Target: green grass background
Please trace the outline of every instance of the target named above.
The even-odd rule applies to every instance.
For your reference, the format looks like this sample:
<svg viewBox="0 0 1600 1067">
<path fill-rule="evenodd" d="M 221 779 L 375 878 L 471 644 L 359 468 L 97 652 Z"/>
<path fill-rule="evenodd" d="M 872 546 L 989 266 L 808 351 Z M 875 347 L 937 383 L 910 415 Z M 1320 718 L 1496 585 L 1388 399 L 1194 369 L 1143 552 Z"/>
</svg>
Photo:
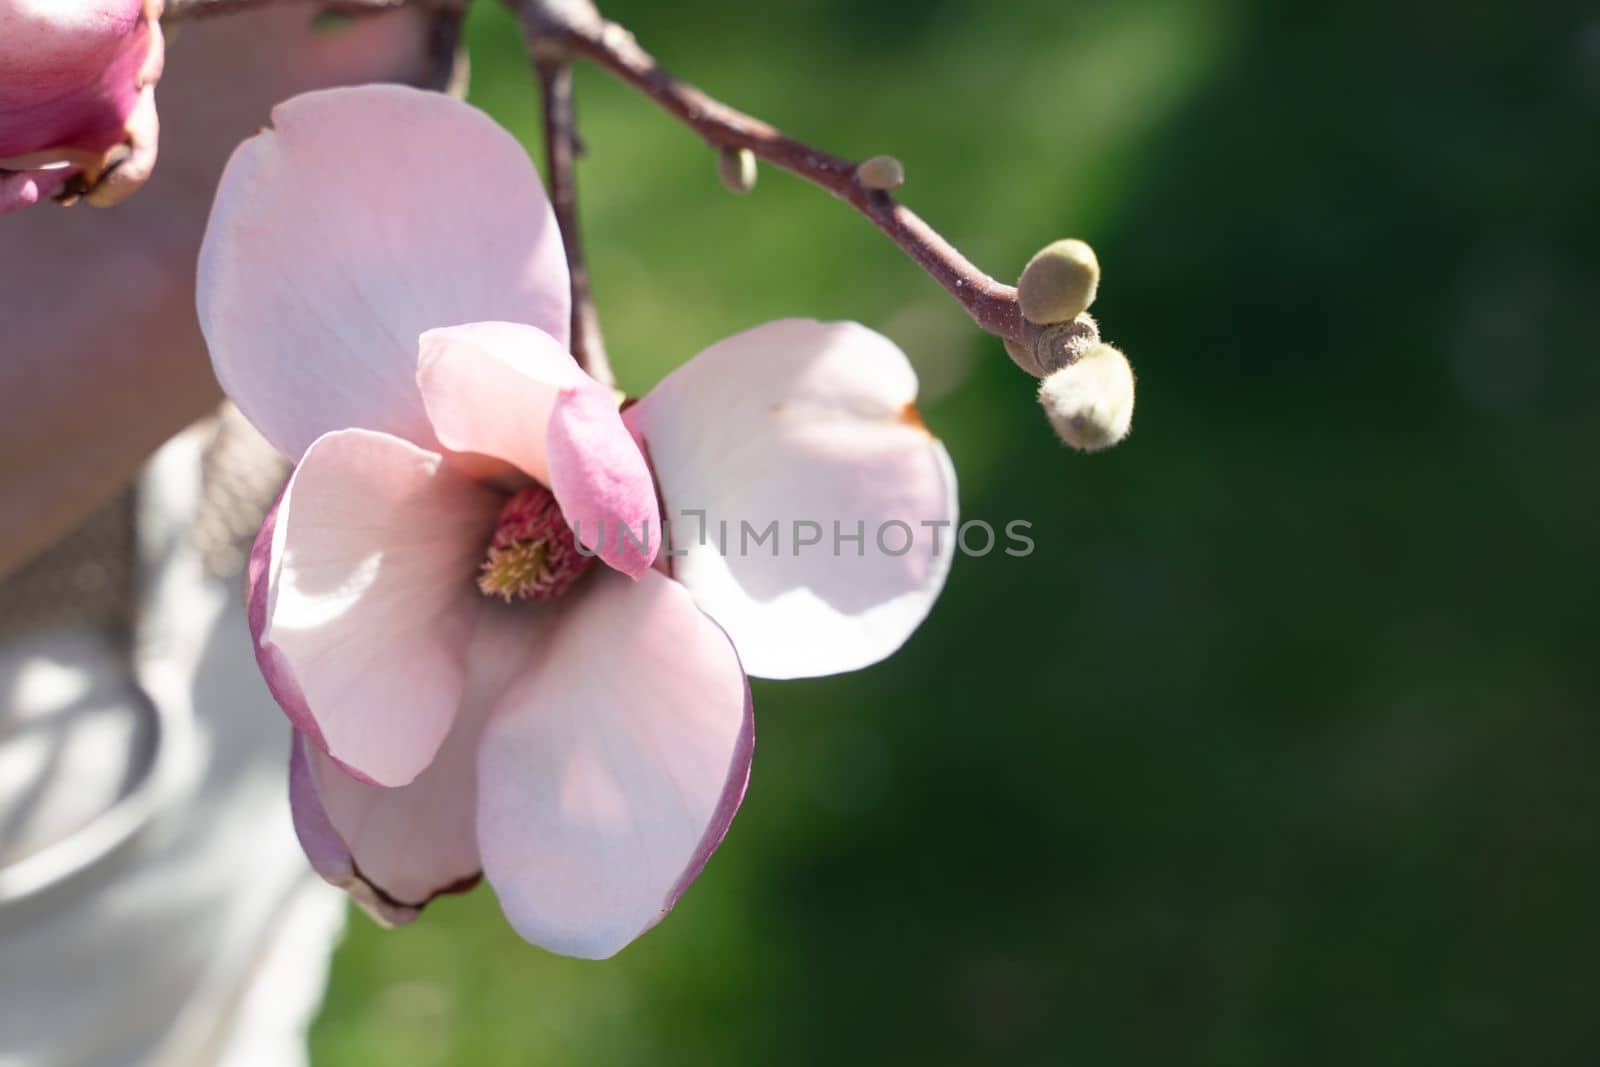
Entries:
<svg viewBox="0 0 1600 1067">
<path fill-rule="evenodd" d="M 1589 1062 L 1600 1047 L 1596 580 L 1600 443 L 1600 18 L 1576 4 L 1414 0 L 1313 5 L 1247 0 L 925 0 L 921 3 L 614 0 L 605 6 L 678 73 L 756 114 L 845 155 L 897 154 L 908 168 L 904 198 L 989 271 L 1009 279 L 1036 248 L 1061 235 L 1090 239 L 1106 271 L 1097 313 L 1141 375 L 1134 436 L 1112 453 L 1085 459 L 1060 447 L 1003 352 L 869 225 L 824 194 L 771 170 L 745 200 L 724 194 L 697 139 L 594 70 L 580 72 L 582 210 L 599 307 L 623 384 L 636 394 L 710 341 L 779 315 L 856 319 L 890 334 L 920 367 L 926 419 L 955 459 L 965 517 L 1032 520 L 1039 550 L 1030 558 L 959 559 L 937 610 L 898 657 L 847 678 L 755 686 L 759 737 L 751 792 L 723 847 L 669 920 L 611 962 L 561 960 L 517 940 L 487 890 L 435 904 L 416 926 L 388 933 L 355 916 L 312 1042 L 319 1067 L 589 1064 L 1480 1064 Z M 536 94 L 509 18 L 485 1 L 471 21 L 475 100 L 537 149 Z"/>
</svg>

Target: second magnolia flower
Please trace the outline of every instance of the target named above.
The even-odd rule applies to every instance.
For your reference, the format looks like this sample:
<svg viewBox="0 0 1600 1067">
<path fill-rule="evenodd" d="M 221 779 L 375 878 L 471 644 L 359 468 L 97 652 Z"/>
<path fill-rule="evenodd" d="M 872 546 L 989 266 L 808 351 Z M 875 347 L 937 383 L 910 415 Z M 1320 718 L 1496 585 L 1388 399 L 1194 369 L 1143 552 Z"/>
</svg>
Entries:
<svg viewBox="0 0 1600 1067">
<path fill-rule="evenodd" d="M 618 524 L 660 531 L 660 511 L 688 504 L 761 524 L 831 516 L 870 523 L 956 521 L 956 483 L 946 452 L 916 418 L 912 367 L 892 342 L 860 326 L 784 319 L 714 344 L 624 410 L 566 354 L 570 286 L 557 223 L 522 148 L 482 113 L 444 96 L 387 86 L 307 94 L 277 108 L 273 127 L 239 148 L 224 175 L 201 255 L 200 318 L 224 390 L 297 469 L 252 553 L 250 612 L 262 673 L 297 730 L 290 782 L 298 832 L 315 867 L 385 920 L 406 922 L 431 896 L 488 878 L 510 922 L 530 941 L 576 956 L 609 956 L 656 922 L 699 872 L 736 813 L 749 773 L 754 732 L 746 673 L 782 679 L 862 668 L 894 652 L 924 618 L 942 586 L 953 554 L 843 557 L 726 556 L 707 544 L 668 560 L 657 542 L 601 544 L 595 566 L 579 566 L 561 536 Z"/>
<path fill-rule="evenodd" d="M 146 182 L 155 164 L 159 131 L 154 93 L 163 68 L 162 0 L 0 0 L 0 214 L 32 205 L 47 196 L 83 197 L 100 206 L 115 204 Z"/>
</svg>

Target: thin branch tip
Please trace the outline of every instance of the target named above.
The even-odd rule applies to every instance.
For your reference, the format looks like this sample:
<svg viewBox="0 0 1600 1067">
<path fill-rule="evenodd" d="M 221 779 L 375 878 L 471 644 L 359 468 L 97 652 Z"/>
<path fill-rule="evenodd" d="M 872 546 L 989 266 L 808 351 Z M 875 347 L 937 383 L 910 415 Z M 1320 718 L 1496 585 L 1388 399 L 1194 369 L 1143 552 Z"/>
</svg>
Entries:
<svg viewBox="0 0 1600 1067">
<path fill-rule="evenodd" d="M 823 188 L 856 208 L 959 302 L 980 328 L 1005 340 L 1023 343 L 1023 323 L 1015 289 L 987 275 L 888 191 L 904 182 L 904 168 L 892 157 L 880 156 L 861 162 L 845 159 L 789 136 L 769 124 L 737 110 L 670 74 L 624 27 L 603 17 L 590 0 L 510 0 L 519 11 L 530 42 L 567 56 L 586 58 L 650 99 L 697 134 L 716 151 L 743 151 Z"/>
</svg>

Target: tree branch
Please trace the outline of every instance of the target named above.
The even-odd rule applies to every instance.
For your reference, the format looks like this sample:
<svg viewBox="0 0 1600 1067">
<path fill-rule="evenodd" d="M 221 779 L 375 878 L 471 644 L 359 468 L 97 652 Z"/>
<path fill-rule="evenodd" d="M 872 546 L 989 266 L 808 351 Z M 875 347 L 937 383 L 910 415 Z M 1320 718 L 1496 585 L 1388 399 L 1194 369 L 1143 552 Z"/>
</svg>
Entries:
<svg viewBox="0 0 1600 1067">
<path fill-rule="evenodd" d="M 583 56 L 640 91 L 701 136 L 713 148 L 749 149 L 755 156 L 830 191 L 866 216 L 957 300 L 980 328 L 1003 339 L 1031 345 L 1039 329 L 1024 321 L 1014 287 L 1000 283 L 980 270 L 923 220 L 885 191 L 870 189 L 857 180 L 857 164 L 804 143 L 713 98 L 665 71 L 625 28 L 602 17 L 588 0 L 519 0 L 526 33 L 548 51 Z"/>
<path fill-rule="evenodd" d="M 542 54 L 537 40 L 531 43 L 543 96 L 543 129 L 547 155 L 551 201 L 563 239 L 570 278 L 571 302 L 570 350 L 580 365 L 594 378 L 608 385 L 614 383 L 593 301 L 581 244 L 577 204 L 575 164 L 580 148 L 575 119 L 571 66 L 567 60 Z"/>
</svg>

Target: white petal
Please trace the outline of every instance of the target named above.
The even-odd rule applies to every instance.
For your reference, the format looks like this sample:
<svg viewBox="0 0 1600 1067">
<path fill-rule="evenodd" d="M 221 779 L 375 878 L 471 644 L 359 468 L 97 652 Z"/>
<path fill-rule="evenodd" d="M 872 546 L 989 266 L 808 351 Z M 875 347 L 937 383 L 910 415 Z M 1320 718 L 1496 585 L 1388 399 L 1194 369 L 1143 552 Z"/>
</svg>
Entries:
<svg viewBox="0 0 1600 1067">
<path fill-rule="evenodd" d="M 568 277 L 559 232 L 537 175 L 518 142 L 480 111 L 446 96 L 387 84 L 305 93 L 275 108 L 272 126 L 235 151 L 222 178 L 201 252 L 197 292 L 200 319 L 221 386 L 273 445 L 293 460 L 321 433 L 352 427 L 381 430 L 430 448 L 438 447 L 416 384 L 419 335 L 430 329 L 480 321 L 522 322 L 536 326 L 565 344 L 568 330 Z"/>
<path fill-rule="evenodd" d="M 719 342 L 672 373 L 624 415 L 651 460 L 673 533 L 671 572 L 728 632 L 751 676 L 782 678 L 827 675 L 870 665 L 894 652 L 922 621 L 942 588 L 954 553 L 957 515 L 956 479 L 947 452 L 916 415 L 916 376 L 902 352 L 887 339 L 857 324 L 782 319 Z"/>
<path fill-rule="evenodd" d="M 296 733 L 290 780 L 295 827 L 309 859 L 323 878 L 343 889 L 382 922 L 398 924 L 410 921 L 432 897 L 471 888 L 481 874 L 476 832 L 477 788 L 476 758 L 483 725 L 490 708 L 499 701 L 509 678 L 524 663 L 538 612 L 487 604 L 473 638 L 465 693 L 452 729 L 432 763 L 410 784 L 392 789 L 353 779 L 304 735 Z"/>
<path fill-rule="evenodd" d="M 479 322 L 427 331 L 421 337 L 417 377 L 427 414 L 439 441 L 449 449 L 491 457 L 510 464 L 548 486 L 550 478 L 546 439 L 551 416 L 565 389 L 605 389 L 584 374 L 566 348 L 547 333 L 527 325 L 499 322 Z"/>
<path fill-rule="evenodd" d="M 384 434 L 352 429 L 318 438 L 297 468 L 253 554 L 250 614 L 260 662 L 270 688 L 298 729 L 355 772 L 383 786 L 405 785 L 428 766 L 450 729 L 463 693 L 468 650 L 483 602 L 473 582 L 502 498 L 455 472 L 440 456 Z"/>
<path fill-rule="evenodd" d="M 534 655 L 490 717 L 479 751 L 480 800 L 478 834 L 485 871 L 509 920 L 525 938 L 554 951 L 587 958 L 608 958 L 661 919 L 704 865 L 731 823 L 747 784 L 754 735 L 748 688 L 731 644 L 680 586 L 652 570 L 637 581 L 598 567 L 558 604 Z"/>
</svg>

